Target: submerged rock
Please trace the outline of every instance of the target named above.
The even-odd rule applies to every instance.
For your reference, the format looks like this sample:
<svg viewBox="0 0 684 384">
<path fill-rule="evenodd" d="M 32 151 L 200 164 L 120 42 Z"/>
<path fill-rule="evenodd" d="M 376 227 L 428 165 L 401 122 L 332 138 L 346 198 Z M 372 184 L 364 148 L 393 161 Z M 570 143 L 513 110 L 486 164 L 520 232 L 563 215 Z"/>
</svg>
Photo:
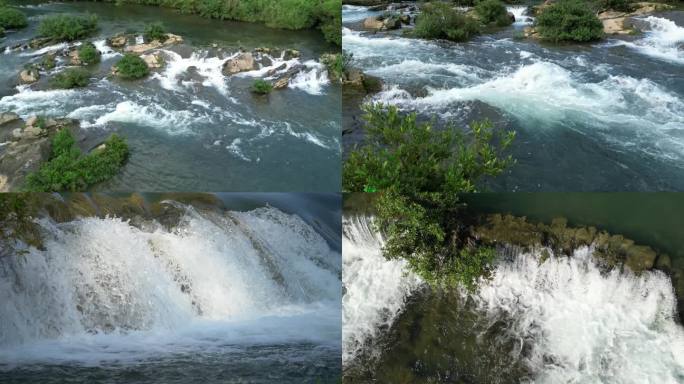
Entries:
<svg viewBox="0 0 684 384">
<path fill-rule="evenodd" d="M 127 45 L 129 38 L 129 36 L 124 34 L 118 34 L 106 40 L 107 45 L 111 47 L 116 49 L 125 47 Z"/>
<path fill-rule="evenodd" d="M 227 60 L 224 64 L 222 69 L 223 75 L 231 75 L 236 74 L 241 72 L 250 71 L 256 69 L 254 57 L 251 52 L 243 52 L 232 58 Z"/>
<path fill-rule="evenodd" d="M 6 112 L 4 113 L 0 113 L 0 126 L 13 122 L 20 120 L 20 119 L 19 115 L 13 112 Z"/>
</svg>

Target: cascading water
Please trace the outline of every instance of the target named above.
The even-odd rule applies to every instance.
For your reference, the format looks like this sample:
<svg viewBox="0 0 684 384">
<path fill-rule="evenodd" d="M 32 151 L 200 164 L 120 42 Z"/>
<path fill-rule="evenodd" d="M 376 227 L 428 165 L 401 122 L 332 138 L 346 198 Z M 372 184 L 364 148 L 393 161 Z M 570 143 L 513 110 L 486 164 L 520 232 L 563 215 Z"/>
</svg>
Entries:
<svg viewBox="0 0 684 384">
<path fill-rule="evenodd" d="M 63 366 L 64 371 L 95 368 L 112 370 L 148 367 L 150 375 L 157 364 L 206 364 L 217 372 L 205 375 L 239 373 L 258 382 L 270 377 L 286 381 L 304 377 L 334 377 L 339 374 L 340 332 L 341 258 L 316 231 L 297 216 L 267 207 L 245 212 L 214 212 L 177 205 L 186 212 L 176 227 L 167 230 L 154 220 L 133 225 L 118 218 L 83 218 L 62 224 L 43 217 L 39 222 L 44 238 L 44 250 L 26 247 L 0 261 L 0 378 L 15 379 L 27 371 L 48 370 L 51 365 Z M 266 366 L 278 367 L 276 372 L 264 372 Z M 255 353 L 261 363 L 254 364 Z"/>
<path fill-rule="evenodd" d="M 517 382 L 552 383 L 570 381 L 578 383 L 680 383 L 684 378 L 684 329 L 676 321 L 676 301 L 670 279 L 661 272 L 645 272 L 639 275 L 619 271 L 603 272 L 594 262 L 591 248 L 579 248 L 570 256 L 551 256 L 540 263 L 542 249 L 529 254 L 513 248 L 503 252 L 491 280 L 480 282 L 478 291 L 471 293 L 459 290 L 437 294 L 437 299 L 425 292 L 417 291 L 417 282 L 398 261 L 388 261 L 380 256 L 381 239 L 370 229 L 365 219 L 349 218 L 344 221 L 344 251 L 343 344 L 345 369 L 364 362 L 354 360 L 373 346 L 372 339 L 385 339 L 378 365 L 369 371 L 391 375 L 408 367 L 418 372 L 415 377 L 439 379 L 462 378 L 502 383 Z M 410 303 L 405 299 L 414 292 Z"/>
<path fill-rule="evenodd" d="M 353 363 L 353 359 L 363 352 L 368 342 L 378 335 L 380 328 L 391 326 L 395 318 L 403 308 L 405 300 L 420 284 L 419 278 L 406 273 L 404 261 L 387 261 L 381 254 L 383 243 L 382 237 L 372 229 L 372 219 L 364 216 L 345 217 L 343 224 L 343 285 L 344 289 L 342 333 L 343 345 L 343 364 Z"/>
<path fill-rule="evenodd" d="M 352 65 L 383 80 L 384 90 L 359 102 L 380 102 L 396 105 L 406 111 L 416 111 L 425 119 L 438 116 L 437 125 L 451 124 L 463 127 L 475 120 L 489 119 L 498 128 L 517 131 L 517 138 L 511 149 L 518 162 L 509 172 L 490 182 L 490 189 L 506 191 L 563 190 L 678 190 L 683 188 L 681 163 L 684 153 L 684 143 L 680 134 L 684 128 L 684 85 L 680 80 L 681 64 L 676 61 L 681 52 L 681 12 L 661 17 L 650 16 L 641 21 L 651 26 L 641 37 L 608 38 L 602 43 L 575 45 L 557 45 L 541 44 L 537 40 L 518 38 L 522 24 L 533 20 L 524 18 L 524 7 L 509 7 L 518 21 L 512 26 L 486 32 L 464 43 L 406 38 L 400 31 L 374 32 L 359 30 L 356 22 L 344 19 L 343 46 L 353 57 Z M 364 136 L 360 133 L 345 136 L 344 147 L 349 148 Z M 565 153 L 564 161 L 557 161 L 557 153 Z M 675 59 L 664 61 L 654 53 Z"/>
</svg>

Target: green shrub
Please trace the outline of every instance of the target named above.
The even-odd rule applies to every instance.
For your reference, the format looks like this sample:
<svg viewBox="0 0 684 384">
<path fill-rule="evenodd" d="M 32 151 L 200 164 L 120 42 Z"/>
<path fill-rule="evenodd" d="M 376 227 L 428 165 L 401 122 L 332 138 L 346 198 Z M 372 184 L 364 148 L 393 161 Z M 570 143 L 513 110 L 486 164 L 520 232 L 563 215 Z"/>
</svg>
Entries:
<svg viewBox="0 0 684 384">
<path fill-rule="evenodd" d="M 446 39 L 454 41 L 464 41 L 480 32 L 480 27 L 478 22 L 455 9 L 454 10 L 450 4 L 439 2 L 425 4 L 420 15 L 418 15 L 413 33 L 416 37 L 431 39 Z"/>
<path fill-rule="evenodd" d="M 341 0 L 186 0 L 104 0 L 120 4 L 127 3 L 163 6 L 177 9 L 184 13 L 195 13 L 208 18 L 264 23 L 270 27 L 290 29 L 300 29 L 317 28 L 321 30 L 327 40 L 341 46 Z"/>
<path fill-rule="evenodd" d="M 54 76 L 50 81 L 51 85 L 56 88 L 68 89 L 85 87 L 89 84 L 90 80 L 90 76 L 89 72 L 81 68 L 69 68 Z"/>
<path fill-rule="evenodd" d="M 325 65 L 331 77 L 337 79 L 341 79 L 344 73 L 348 68 L 352 59 L 352 55 L 344 51 L 342 53 L 332 54 L 326 54 L 321 56 L 321 63 Z"/>
<path fill-rule="evenodd" d="M 59 14 L 46 17 L 41 22 L 38 28 L 38 32 L 41 37 L 50 38 L 57 41 L 73 41 L 84 38 L 94 33 L 97 29 L 97 18 L 95 15 L 81 16 Z"/>
<path fill-rule="evenodd" d="M 165 29 L 162 23 L 153 23 L 145 27 L 144 36 L 144 40 L 150 42 L 156 40 L 163 42 L 165 41 L 167 37 Z"/>
<path fill-rule="evenodd" d="M 79 58 L 83 64 L 88 65 L 96 64 L 100 62 L 101 58 L 101 54 L 93 44 L 88 41 L 80 46 L 78 51 L 79 55 Z"/>
<path fill-rule="evenodd" d="M 417 124 L 416 114 L 401 115 L 396 108 L 379 105 L 366 105 L 364 118 L 367 136 L 364 144 L 352 150 L 343 165 L 343 189 L 350 192 L 377 191 L 379 195 L 375 205 L 376 216 L 375 225 L 385 236 L 384 256 L 390 259 L 405 259 L 412 270 L 430 283 L 451 285 L 461 284 L 472 289 L 477 278 L 488 276 L 495 253 L 493 249 L 471 246 L 461 232 L 466 228 L 459 218 L 459 193 L 476 192 L 479 181 L 484 177 L 498 175 L 513 163 L 512 157 L 501 154 L 511 145 L 514 133 L 495 134 L 489 122 L 472 123 L 469 138 L 450 126 L 442 130 L 435 130 L 430 123 Z"/>
<path fill-rule="evenodd" d="M 4 29 L 19 29 L 24 28 L 28 25 L 28 21 L 26 15 L 20 11 L 12 8 L 6 7 L 0 7 L 0 27 Z"/>
<path fill-rule="evenodd" d="M 562 41 L 570 41 L 585 42 L 597 40 L 603 38 L 603 24 L 588 5 L 588 3 L 580 0 L 561 0 L 545 8 L 537 15 L 536 22 L 536 29 L 542 39 L 555 42 Z"/>
<path fill-rule="evenodd" d="M 267 94 L 271 92 L 273 88 L 272 84 L 269 82 L 265 80 L 261 79 L 258 79 L 253 82 L 251 89 L 252 91 L 253 92 L 257 94 Z"/>
<path fill-rule="evenodd" d="M 508 12 L 504 4 L 498 0 L 482 0 L 476 4 L 474 8 L 481 21 L 486 24 L 495 24 L 498 26 L 506 26 L 512 24 L 513 21 L 509 18 Z"/>
<path fill-rule="evenodd" d="M 41 65 L 44 70 L 50 70 L 55 68 L 56 66 L 56 58 L 54 54 L 48 54 L 43 57 L 41 61 Z"/>
<path fill-rule="evenodd" d="M 631 1 L 627 0 L 599 0 L 599 5 L 602 9 L 607 10 L 612 10 L 624 12 L 631 12 L 634 10 L 634 6 L 632 5 Z"/>
<path fill-rule="evenodd" d="M 42 165 L 38 171 L 28 175 L 26 186 L 28 190 L 37 192 L 66 191 L 83 191 L 93 185 L 107 180 L 116 175 L 127 159 L 129 154 L 128 147 L 125 141 L 114 133 L 104 143 L 104 148 L 96 150 L 89 154 L 85 155 L 76 147 L 74 138 L 68 129 L 62 129 L 54 136 L 50 160 Z"/>
<path fill-rule="evenodd" d="M 139 79 L 144 77 L 149 74 L 149 69 L 147 65 L 144 60 L 135 54 L 127 53 L 115 64 L 115 67 L 117 75 L 123 78 L 128 79 Z"/>
<path fill-rule="evenodd" d="M 440 130 L 433 129 L 431 123 L 417 124 L 416 114 L 401 115 L 395 106 L 385 107 L 381 105 L 365 105 L 364 128 L 367 134 L 364 144 L 353 149 L 343 164 L 344 191 L 355 192 L 363 191 L 369 187 L 380 191 L 390 188 L 398 189 L 402 194 L 422 191 L 471 192 L 476 191 L 476 182 L 484 176 L 495 176 L 513 161 L 509 157 L 503 158 L 498 155 L 509 146 L 514 137 L 513 133 L 495 137 L 491 124 L 486 122 L 472 124 L 471 131 L 472 136 L 469 140 L 455 128 L 450 126 Z"/>
</svg>

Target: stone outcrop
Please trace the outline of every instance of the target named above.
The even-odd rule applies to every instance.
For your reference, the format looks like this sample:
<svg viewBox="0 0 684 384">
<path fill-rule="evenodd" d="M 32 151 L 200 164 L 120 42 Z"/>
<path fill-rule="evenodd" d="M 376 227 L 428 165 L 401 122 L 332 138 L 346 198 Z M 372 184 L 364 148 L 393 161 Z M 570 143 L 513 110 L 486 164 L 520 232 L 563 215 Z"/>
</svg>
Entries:
<svg viewBox="0 0 684 384">
<path fill-rule="evenodd" d="M 576 249 L 582 246 L 594 246 L 594 257 L 604 268 L 625 267 L 637 273 L 654 268 L 657 255 L 656 251 L 647 246 L 635 244 L 633 240 L 628 239 L 620 235 L 612 235 L 605 231 L 601 231 L 594 227 L 569 227 L 565 218 L 556 218 L 549 224 L 528 222 L 525 217 L 518 217 L 507 215 L 494 214 L 486 217 L 485 222 L 472 228 L 472 236 L 485 244 L 507 244 L 517 246 L 528 250 L 547 246 L 559 255 L 570 255 Z"/>
<path fill-rule="evenodd" d="M 160 52 L 153 52 L 155 53 L 145 54 L 140 57 L 145 61 L 145 62 L 150 69 L 157 69 L 162 68 L 164 64 L 164 60 Z"/>
<path fill-rule="evenodd" d="M 250 71 L 256 69 L 256 65 L 253 54 L 249 52 L 243 52 L 228 60 L 224 63 L 222 71 L 224 75 L 233 75 L 241 72 Z"/>
<path fill-rule="evenodd" d="M 386 17 L 382 16 L 373 16 L 366 18 L 363 22 L 363 28 L 371 30 L 391 30 L 401 28 L 402 22 L 401 18 L 397 16 L 390 16 Z"/>
<path fill-rule="evenodd" d="M 177 35 L 171 34 L 166 34 L 166 38 L 164 41 L 154 40 L 147 43 L 125 46 L 124 51 L 129 53 L 142 54 L 152 50 L 173 45 L 182 43 L 183 41 L 182 37 Z"/>
<path fill-rule="evenodd" d="M 78 122 L 70 119 L 56 119 L 31 117 L 25 122 L 12 114 L 1 114 L 5 116 L 4 123 L 0 123 L 0 137 L 8 142 L 0 155 L 0 192 L 19 191 L 23 186 L 27 175 L 37 170 L 43 162 L 48 161 L 51 151 L 51 137 L 60 129 L 76 129 Z"/>
<path fill-rule="evenodd" d="M 21 71 L 19 75 L 19 79 L 22 84 L 31 84 L 36 82 L 40 79 L 40 75 L 38 70 L 32 66 Z"/>
</svg>

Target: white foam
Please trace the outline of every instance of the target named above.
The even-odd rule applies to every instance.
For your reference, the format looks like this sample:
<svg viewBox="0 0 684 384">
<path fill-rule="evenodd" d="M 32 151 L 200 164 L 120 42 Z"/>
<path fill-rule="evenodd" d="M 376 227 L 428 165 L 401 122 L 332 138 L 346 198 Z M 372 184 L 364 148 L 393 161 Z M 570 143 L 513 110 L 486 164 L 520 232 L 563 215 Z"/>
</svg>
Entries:
<svg viewBox="0 0 684 384">
<path fill-rule="evenodd" d="M 289 87 L 301 90 L 312 95 L 319 95 L 323 94 L 323 90 L 330 82 L 325 66 L 313 60 L 309 60 L 304 63 L 305 68 L 292 78 L 289 83 Z"/>
<path fill-rule="evenodd" d="M 80 90 L 32 90 L 27 84 L 17 87 L 18 93 L 10 96 L 6 96 L 0 99 L 0 110 L 6 110 L 14 112 L 25 118 L 38 113 L 49 116 L 63 116 L 65 103 L 82 103 L 82 100 L 91 96 L 91 92 Z"/>
<path fill-rule="evenodd" d="M 69 44 L 67 43 L 60 43 L 58 44 L 52 45 L 41 48 L 37 50 L 28 52 L 20 53 L 19 56 L 39 56 L 51 52 L 63 50 L 69 48 Z"/>
<path fill-rule="evenodd" d="M 373 37 L 362 32 L 356 31 L 343 27 L 343 35 L 342 37 L 344 49 L 353 53 L 355 59 L 360 59 L 374 57 L 379 57 L 384 58 L 388 56 L 393 57 L 399 55 L 408 58 L 425 51 L 425 48 L 440 48 L 433 43 L 426 40 L 402 38 L 393 36 Z"/>
<path fill-rule="evenodd" d="M 343 305 L 342 335 L 343 345 L 343 363 L 349 362 L 363 350 L 368 341 L 378 336 L 381 328 L 391 325 L 403 308 L 407 298 L 421 283 L 417 277 L 407 272 L 405 262 L 400 260 L 387 260 L 382 256 L 383 238 L 372 229 L 371 219 L 363 217 L 348 217 L 343 220 L 343 283 L 345 293 L 342 299 Z"/>
<path fill-rule="evenodd" d="M 181 91 L 192 84 L 180 82 L 179 77 L 187 72 L 191 67 L 195 69 L 198 75 L 203 77 L 202 86 L 207 87 L 212 87 L 225 96 L 229 95 L 226 79 L 222 72 L 222 67 L 224 60 L 218 57 L 208 57 L 208 52 L 193 52 L 190 57 L 184 58 L 176 52 L 165 50 L 162 51 L 166 59 L 166 65 L 163 72 L 154 74 L 152 77 L 158 79 L 162 88 L 175 91 Z"/>
<path fill-rule="evenodd" d="M 618 383 L 625 384 L 652 383 L 675 384 L 684 379 L 684 330 L 674 320 L 676 306 L 674 292 L 669 278 L 659 272 L 645 272 L 639 276 L 615 270 L 603 275 L 593 261 L 590 249 L 585 247 L 576 251 L 571 257 L 551 257 L 540 265 L 538 255 L 521 254 L 512 262 L 502 262 L 497 268 L 491 281 L 481 285 L 479 293 L 473 296 L 478 307 L 494 318 L 504 313 L 511 322 L 507 328 L 514 336 L 531 344 L 531 351 L 524 351 L 522 357 L 535 375 L 534 383 L 570 382 L 579 384 L 590 383 Z"/>
<path fill-rule="evenodd" d="M 298 216 L 287 214 L 273 208 L 260 208 L 249 212 L 197 212 L 189 208 L 178 229 L 168 231 L 155 224 L 142 231 L 119 219 L 88 218 L 60 224 L 45 220 L 40 222 L 47 234 L 44 251 L 28 247 L 26 256 L 11 255 L 0 260 L 3 277 L 0 281 L 0 314 L 0 367 L 33 362 L 64 362 L 96 365 L 106 362 L 124 362 L 201 349 L 205 351 L 234 344 L 286 343 L 293 341 L 307 341 L 335 345 L 340 343 L 340 255 L 330 249 L 325 240 Z"/>
<path fill-rule="evenodd" d="M 93 44 L 97 50 L 101 52 L 101 60 L 103 61 L 122 55 L 107 45 L 106 40 L 102 39 L 103 40 L 98 40 L 93 42 Z"/>
<path fill-rule="evenodd" d="M 143 126 L 157 128 L 169 134 L 188 134 L 193 132 L 192 126 L 211 123 L 211 117 L 206 114 L 200 114 L 186 110 L 169 110 L 158 104 L 149 104 L 145 106 L 132 101 L 123 101 L 113 105 L 84 107 L 76 109 L 68 117 L 82 120 L 80 125 L 85 128 L 92 127 L 101 127 L 111 122 L 126 123 L 131 123 Z"/>
<path fill-rule="evenodd" d="M 525 15 L 527 11 L 528 6 L 507 6 L 507 11 L 513 14 L 515 18 L 514 25 L 520 25 L 520 26 L 533 24 L 535 18 Z"/>
<path fill-rule="evenodd" d="M 644 32 L 644 37 L 633 42 L 625 41 L 618 42 L 618 44 L 624 45 L 636 50 L 641 53 L 658 59 L 680 64 L 684 64 L 684 27 L 679 26 L 673 21 L 664 18 L 651 16 L 641 19 L 650 26 L 650 29 Z"/>
</svg>

